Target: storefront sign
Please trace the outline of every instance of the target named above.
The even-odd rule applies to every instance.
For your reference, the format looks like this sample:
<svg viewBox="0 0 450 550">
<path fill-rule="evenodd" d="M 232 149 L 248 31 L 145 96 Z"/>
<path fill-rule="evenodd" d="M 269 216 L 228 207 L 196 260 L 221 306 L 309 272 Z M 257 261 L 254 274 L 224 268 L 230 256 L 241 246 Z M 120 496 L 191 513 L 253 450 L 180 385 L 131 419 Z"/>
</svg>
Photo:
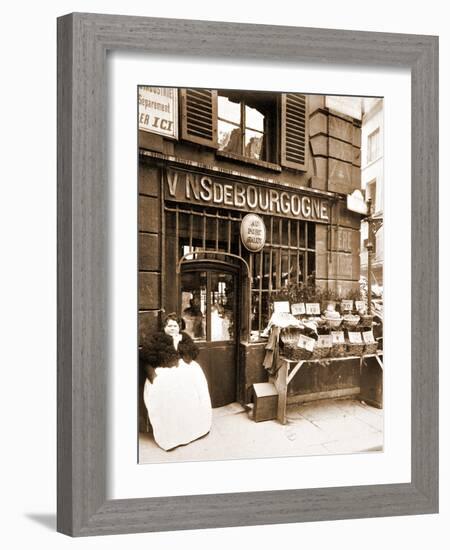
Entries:
<svg viewBox="0 0 450 550">
<path fill-rule="evenodd" d="M 219 178 L 170 170 L 166 173 L 164 189 L 165 189 L 165 199 L 205 206 L 212 206 L 270 215 L 279 215 L 299 219 L 327 223 L 330 219 L 330 201 L 324 198 L 308 196 L 294 191 L 269 188 L 257 183 L 253 184 L 232 181 Z"/>
<path fill-rule="evenodd" d="M 337 227 L 333 226 L 331 230 L 331 244 L 332 250 L 343 252 L 352 252 L 357 250 L 360 246 L 360 230 L 349 229 L 341 227 Z"/>
<path fill-rule="evenodd" d="M 155 133 L 167 137 L 177 139 L 178 135 L 178 97 L 176 88 L 161 88 L 157 87 L 139 86 L 139 106 L 138 117 L 139 129 L 145 131 Z"/>
<path fill-rule="evenodd" d="M 255 214 L 248 214 L 242 219 L 240 233 L 242 242 L 246 249 L 252 252 L 259 252 L 264 247 L 266 240 L 266 229 L 263 221 L 261 217 Z M 289 309 L 289 302 L 288 307 Z"/>
</svg>

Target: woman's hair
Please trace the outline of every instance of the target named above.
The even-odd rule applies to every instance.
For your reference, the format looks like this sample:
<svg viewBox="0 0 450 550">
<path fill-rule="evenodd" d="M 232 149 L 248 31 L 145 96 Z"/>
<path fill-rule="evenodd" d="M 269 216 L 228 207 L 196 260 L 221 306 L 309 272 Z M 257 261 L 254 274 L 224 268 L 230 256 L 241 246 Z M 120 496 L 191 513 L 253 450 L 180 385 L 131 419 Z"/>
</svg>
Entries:
<svg viewBox="0 0 450 550">
<path fill-rule="evenodd" d="M 185 326 L 185 321 L 174 312 L 163 317 L 162 322 L 162 328 L 164 329 L 170 320 L 171 321 L 176 321 L 180 328 L 180 330 L 184 330 Z"/>
</svg>

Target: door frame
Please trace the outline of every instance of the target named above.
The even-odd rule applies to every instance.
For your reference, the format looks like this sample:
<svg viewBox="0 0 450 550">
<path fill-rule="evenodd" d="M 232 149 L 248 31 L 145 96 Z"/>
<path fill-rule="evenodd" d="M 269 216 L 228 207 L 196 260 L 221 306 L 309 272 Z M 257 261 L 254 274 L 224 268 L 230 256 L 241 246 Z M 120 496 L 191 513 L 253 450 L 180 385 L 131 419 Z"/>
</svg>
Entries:
<svg viewBox="0 0 450 550">
<path fill-rule="evenodd" d="M 232 253 L 219 250 L 196 250 L 183 255 L 178 261 L 176 268 L 176 283 L 178 296 L 177 297 L 177 312 L 181 315 L 181 296 L 179 292 L 181 280 L 181 271 L 187 269 L 185 265 L 189 266 L 210 265 L 217 265 L 219 271 L 222 267 L 225 271 L 236 270 L 238 275 L 239 287 L 239 301 L 238 301 L 240 324 L 240 329 L 242 328 L 244 316 L 242 312 L 245 308 L 246 303 L 248 305 L 245 319 L 246 323 L 244 335 L 241 330 L 240 335 L 239 342 L 250 343 L 251 321 L 251 298 L 252 278 L 249 264 L 245 259 L 238 255 Z M 195 258 L 196 255 L 220 255 L 237 260 L 245 265 L 247 278 L 247 288 L 244 290 L 244 279 L 242 271 L 237 265 L 229 263 L 223 260 L 200 258 Z M 192 257 L 192 259 L 187 258 Z"/>
<path fill-rule="evenodd" d="M 215 260 L 211 260 L 203 259 L 185 260 L 178 271 L 177 276 L 179 279 L 178 289 L 181 289 L 181 277 L 184 272 L 198 272 L 200 271 L 232 274 L 234 278 L 235 290 L 235 302 L 234 321 L 235 325 L 234 330 L 235 368 L 236 376 L 235 378 L 234 401 L 239 401 L 240 380 L 241 372 L 240 349 L 241 339 L 240 339 L 242 319 L 241 315 L 243 294 L 242 290 L 242 271 L 238 265 L 234 265 L 223 261 Z M 181 315 L 181 293 L 179 290 L 177 298 L 177 306 L 178 314 Z M 206 345 L 210 344 L 214 345 L 215 342 L 206 341 Z M 207 274 L 207 281 L 209 279 Z"/>
</svg>

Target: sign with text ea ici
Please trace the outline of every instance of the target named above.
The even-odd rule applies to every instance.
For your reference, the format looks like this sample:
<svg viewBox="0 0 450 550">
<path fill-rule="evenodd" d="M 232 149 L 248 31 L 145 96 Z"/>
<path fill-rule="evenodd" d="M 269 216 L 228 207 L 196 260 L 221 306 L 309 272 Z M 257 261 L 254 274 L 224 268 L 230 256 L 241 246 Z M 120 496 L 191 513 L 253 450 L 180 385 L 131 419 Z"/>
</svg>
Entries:
<svg viewBox="0 0 450 550">
<path fill-rule="evenodd" d="M 266 240 L 266 230 L 264 222 L 261 217 L 255 214 L 248 214 L 242 219 L 240 233 L 242 242 L 246 249 L 252 252 L 259 252 L 264 247 Z M 289 302 L 287 307 L 289 312 Z"/>
<path fill-rule="evenodd" d="M 139 86 L 138 91 L 139 96 L 138 101 L 138 118 L 139 130 L 141 130 L 161 135 L 165 137 L 176 139 L 178 138 L 178 96 L 176 88 L 164 88 L 145 86 Z"/>
<path fill-rule="evenodd" d="M 263 215 L 274 215 L 322 223 L 329 223 L 331 206 L 330 199 L 319 196 L 311 196 L 299 190 L 279 186 L 275 188 L 269 187 L 259 182 L 249 183 L 217 176 L 212 176 L 175 170 L 168 170 L 165 174 L 164 195 L 166 200 L 243 211 Z"/>
</svg>

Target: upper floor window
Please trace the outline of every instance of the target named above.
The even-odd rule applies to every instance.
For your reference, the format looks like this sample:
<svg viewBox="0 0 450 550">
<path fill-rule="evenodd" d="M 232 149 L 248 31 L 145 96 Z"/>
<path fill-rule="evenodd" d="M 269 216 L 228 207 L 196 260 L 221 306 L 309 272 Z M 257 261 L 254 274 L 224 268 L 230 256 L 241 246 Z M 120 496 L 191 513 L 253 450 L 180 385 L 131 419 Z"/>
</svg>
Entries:
<svg viewBox="0 0 450 550">
<path fill-rule="evenodd" d="M 246 91 L 195 89 L 180 89 L 180 136 L 182 140 L 217 150 L 219 154 L 240 162 L 247 162 L 280 171 L 280 165 L 295 170 L 306 171 L 308 167 L 309 135 L 309 124 L 307 96 L 299 93 L 278 93 L 258 91 Z"/>
<path fill-rule="evenodd" d="M 270 107 L 260 102 L 251 102 L 245 99 L 235 100 L 231 97 L 223 95 L 218 95 L 218 149 L 222 151 L 253 159 L 270 161 L 268 134 L 270 118 Z"/>
<path fill-rule="evenodd" d="M 378 128 L 368 136 L 367 162 L 369 163 L 375 160 L 379 157 L 380 153 L 379 147 L 380 143 L 380 132 Z"/>
</svg>

